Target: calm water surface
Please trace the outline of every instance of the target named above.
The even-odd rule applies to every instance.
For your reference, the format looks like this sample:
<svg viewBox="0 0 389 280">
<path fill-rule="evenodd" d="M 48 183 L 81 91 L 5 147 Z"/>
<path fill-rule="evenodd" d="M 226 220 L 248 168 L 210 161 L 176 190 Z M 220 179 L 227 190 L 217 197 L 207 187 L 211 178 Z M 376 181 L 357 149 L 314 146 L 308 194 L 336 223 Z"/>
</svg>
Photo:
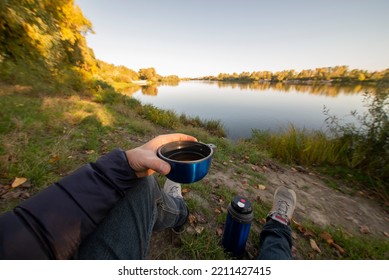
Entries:
<svg viewBox="0 0 389 280">
<path fill-rule="evenodd" d="M 367 90 L 374 90 L 359 86 L 347 87 L 338 87 L 326 85 L 317 86 L 254 84 L 236 84 L 221 82 L 187 81 L 189 82 L 180 82 L 177 86 L 162 85 L 155 87 L 145 87 L 134 93 L 133 97 L 139 100 L 144 104 L 151 104 L 159 108 L 172 110 L 179 114 L 184 113 L 189 116 L 198 116 L 203 119 L 212 119 L 221 121 L 229 138 L 234 139 L 250 137 L 252 129 L 256 129 L 276 131 L 287 126 L 291 123 L 299 128 L 326 130 L 326 125 L 324 121 L 326 117 L 323 113 L 324 106 L 330 110 L 330 114 L 349 120 L 353 120 L 349 115 L 352 110 L 362 113 L 366 111 L 363 105 L 363 93 Z"/>
</svg>

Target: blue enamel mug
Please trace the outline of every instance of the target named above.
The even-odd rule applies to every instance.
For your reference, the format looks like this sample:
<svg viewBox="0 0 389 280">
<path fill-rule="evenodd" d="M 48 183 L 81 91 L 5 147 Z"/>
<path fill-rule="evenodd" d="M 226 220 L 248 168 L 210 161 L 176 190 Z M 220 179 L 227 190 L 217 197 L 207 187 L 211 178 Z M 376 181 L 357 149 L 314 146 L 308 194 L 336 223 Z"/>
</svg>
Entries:
<svg viewBox="0 0 389 280">
<path fill-rule="evenodd" d="M 176 141 L 165 144 L 157 150 L 157 156 L 170 164 L 172 170 L 165 176 L 174 182 L 187 184 L 195 182 L 200 180 L 206 176 L 210 167 L 213 154 L 216 147 L 212 144 L 205 144 L 200 142 L 186 141 Z"/>
</svg>

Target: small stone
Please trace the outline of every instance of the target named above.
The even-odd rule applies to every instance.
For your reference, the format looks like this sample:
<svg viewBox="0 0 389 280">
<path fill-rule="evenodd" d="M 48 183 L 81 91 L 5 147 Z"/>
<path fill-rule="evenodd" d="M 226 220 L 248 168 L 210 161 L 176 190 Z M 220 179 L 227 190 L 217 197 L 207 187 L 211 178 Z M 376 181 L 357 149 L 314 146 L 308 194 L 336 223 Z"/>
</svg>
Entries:
<svg viewBox="0 0 389 280">
<path fill-rule="evenodd" d="M 360 228 L 360 232 L 363 234 L 370 234 L 371 232 L 368 226 L 361 226 Z"/>
</svg>

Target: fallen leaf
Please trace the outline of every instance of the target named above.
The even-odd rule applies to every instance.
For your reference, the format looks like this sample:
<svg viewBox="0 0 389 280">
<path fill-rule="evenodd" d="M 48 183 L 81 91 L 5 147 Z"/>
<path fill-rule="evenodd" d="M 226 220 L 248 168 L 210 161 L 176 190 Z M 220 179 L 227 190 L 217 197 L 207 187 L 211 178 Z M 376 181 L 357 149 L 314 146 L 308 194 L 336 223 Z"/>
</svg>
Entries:
<svg viewBox="0 0 389 280">
<path fill-rule="evenodd" d="M 88 154 L 92 154 L 96 152 L 93 150 L 86 150 L 85 153 Z"/>
<path fill-rule="evenodd" d="M 11 188 L 15 188 L 21 185 L 27 181 L 27 178 L 20 177 L 16 177 L 14 181 L 11 186 L 13 187 Z"/>
<path fill-rule="evenodd" d="M 363 234 L 370 234 L 371 232 L 368 226 L 361 226 L 360 228 L 360 232 Z"/>
<path fill-rule="evenodd" d="M 334 241 L 331 235 L 327 232 L 322 232 L 320 235 L 320 237 L 324 239 L 328 244 L 333 244 L 334 242 Z"/>
<path fill-rule="evenodd" d="M 217 236 L 221 236 L 223 233 L 223 229 L 219 227 L 219 228 L 216 229 L 216 234 Z"/>
<path fill-rule="evenodd" d="M 334 243 L 329 244 L 333 247 L 342 255 L 346 252 L 345 251 L 342 247 L 337 244 L 333 242 Z"/>
<path fill-rule="evenodd" d="M 301 226 L 301 224 L 300 224 L 295 220 L 292 218 L 291 220 L 293 224 L 295 224 L 297 226 Z"/>
<path fill-rule="evenodd" d="M 292 237 L 295 241 L 298 237 L 297 234 L 294 232 L 292 232 Z"/>
<path fill-rule="evenodd" d="M 53 164 L 60 160 L 60 156 L 56 155 L 53 156 L 49 159 L 49 163 L 52 164 Z"/>
<path fill-rule="evenodd" d="M 305 230 L 304 234 L 303 232 L 304 236 L 309 237 L 314 237 L 315 236 L 313 232 L 309 230 Z"/>
<path fill-rule="evenodd" d="M 261 184 L 258 184 L 257 187 L 257 189 L 261 190 L 265 190 L 266 188 L 267 187 Z"/>
<path fill-rule="evenodd" d="M 190 192 L 190 188 L 183 188 L 182 190 L 182 194 L 185 194 Z"/>
<path fill-rule="evenodd" d="M 201 234 L 205 228 L 202 226 L 196 226 L 195 229 L 196 233 Z"/>
<path fill-rule="evenodd" d="M 257 171 L 257 168 L 255 166 L 251 166 L 251 168 L 253 171 Z"/>
<path fill-rule="evenodd" d="M 300 233 L 303 233 L 303 235 L 306 231 L 306 229 L 299 223 L 292 218 L 292 223 L 295 224 Z"/>
<path fill-rule="evenodd" d="M 303 226 L 299 225 L 298 224 L 297 229 L 298 229 L 300 233 L 304 234 L 306 231 L 306 230 Z"/>
<path fill-rule="evenodd" d="M 389 234 L 387 232 L 383 232 L 383 234 L 387 237 L 389 237 Z"/>
<path fill-rule="evenodd" d="M 197 220 L 196 216 L 192 215 L 194 214 L 189 214 L 188 218 L 189 224 L 193 225 L 193 224 L 197 222 Z"/>
<path fill-rule="evenodd" d="M 310 244 L 312 249 L 315 251 L 319 253 L 321 253 L 321 251 L 316 242 L 314 241 L 316 240 L 310 239 Z"/>
<path fill-rule="evenodd" d="M 216 208 L 215 210 L 214 208 L 214 213 L 219 214 L 221 214 L 222 213 L 220 209 Z"/>
</svg>

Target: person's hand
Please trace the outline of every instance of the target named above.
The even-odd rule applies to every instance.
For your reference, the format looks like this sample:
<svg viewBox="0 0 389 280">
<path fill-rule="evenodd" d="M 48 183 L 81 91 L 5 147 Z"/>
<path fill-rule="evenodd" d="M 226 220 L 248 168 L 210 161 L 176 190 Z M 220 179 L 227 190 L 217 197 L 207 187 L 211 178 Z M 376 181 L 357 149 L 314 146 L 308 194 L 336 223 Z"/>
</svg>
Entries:
<svg viewBox="0 0 389 280">
<path fill-rule="evenodd" d="M 135 172 L 138 177 L 142 177 L 150 175 L 155 172 L 165 175 L 170 172 L 170 165 L 166 162 L 159 158 L 158 158 L 156 153 L 159 147 L 170 142 L 179 141 L 197 141 L 197 139 L 192 136 L 178 133 L 174 134 L 160 135 L 141 146 L 130 150 L 126 151 L 127 158 L 129 163 L 131 167 Z"/>
</svg>

